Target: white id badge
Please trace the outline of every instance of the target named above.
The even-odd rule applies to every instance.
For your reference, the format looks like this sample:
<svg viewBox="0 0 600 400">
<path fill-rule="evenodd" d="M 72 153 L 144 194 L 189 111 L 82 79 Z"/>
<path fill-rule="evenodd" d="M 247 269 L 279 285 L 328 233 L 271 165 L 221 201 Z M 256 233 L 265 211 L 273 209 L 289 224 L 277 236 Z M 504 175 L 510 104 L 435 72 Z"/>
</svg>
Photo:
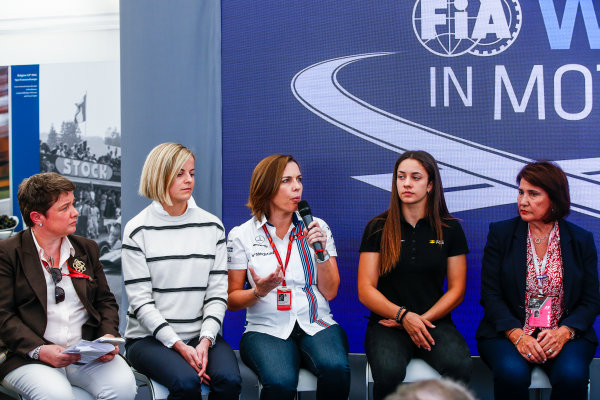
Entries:
<svg viewBox="0 0 600 400">
<path fill-rule="evenodd" d="M 286 311 L 291 309 L 291 302 L 292 294 L 291 289 L 285 286 L 281 286 L 277 288 L 277 309 L 281 311 Z"/>
</svg>

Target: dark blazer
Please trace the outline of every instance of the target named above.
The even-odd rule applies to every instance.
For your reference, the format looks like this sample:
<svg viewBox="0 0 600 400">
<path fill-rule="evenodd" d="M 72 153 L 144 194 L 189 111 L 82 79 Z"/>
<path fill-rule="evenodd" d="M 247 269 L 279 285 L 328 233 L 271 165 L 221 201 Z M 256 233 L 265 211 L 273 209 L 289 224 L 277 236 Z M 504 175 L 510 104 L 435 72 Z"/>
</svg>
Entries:
<svg viewBox="0 0 600 400">
<path fill-rule="evenodd" d="M 528 225 L 519 216 L 512 219 L 490 224 L 489 232 L 482 262 L 481 281 L 481 298 L 480 302 L 484 309 L 484 316 L 476 332 L 476 339 L 491 338 L 504 336 L 504 331 L 514 328 L 523 327 L 525 322 L 526 266 L 527 240 Z M 560 243 L 563 265 L 563 282 L 565 310 L 559 325 L 566 325 L 576 329 L 579 335 L 593 343 L 599 342 L 592 326 L 596 317 L 600 312 L 600 300 L 598 270 L 598 257 L 592 233 L 564 220 L 559 220 Z"/>
<path fill-rule="evenodd" d="M 10 238 L 0 241 L 0 343 L 9 350 L 7 359 L 0 366 L 0 382 L 8 372 L 26 364 L 36 362 L 28 357 L 27 353 L 40 345 L 51 344 L 43 338 L 47 323 L 47 288 L 43 269 L 29 228 Z M 105 334 L 120 336 L 118 330 L 118 306 L 114 297 L 110 291 L 99 258 L 98 246 L 94 241 L 78 236 L 71 235 L 67 237 L 75 249 L 75 256 L 69 260 L 69 266 L 75 258 L 85 262 L 86 269 L 84 273 L 89 275 L 93 279 L 72 278 L 73 286 L 82 303 L 89 314 L 89 318 L 82 327 L 82 338 L 88 340 L 92 340 Z"/>
</svg>

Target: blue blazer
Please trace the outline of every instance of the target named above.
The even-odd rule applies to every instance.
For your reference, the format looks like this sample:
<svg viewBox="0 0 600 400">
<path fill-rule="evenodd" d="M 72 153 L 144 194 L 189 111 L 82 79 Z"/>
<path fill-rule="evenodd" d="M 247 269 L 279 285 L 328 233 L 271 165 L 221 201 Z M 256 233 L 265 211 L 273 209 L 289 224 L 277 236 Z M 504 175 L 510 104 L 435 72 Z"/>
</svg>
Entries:
<svg viewBox="0 0 600 400">
<path fill-rule="evenodd" d="M 482 262 L 481 281 L 481 297 L 480 302 L 484 309 L 484 316 L 476 332 L 476 340 L 503 336 L 506 330 L 523 327 L 525 322 L 526 268 L 527 239 L 528 225 L 519 217 L 490 224 L 489 232 Z M 563 282 L 565 310 L 559 325 L 566 325 L 576 329 L 579 335 L 593 343 L 599 343 L 593 326 L 596 317 L 600 312 L 600 300 L 598 270 L 598 257 L 592 233 L 564 220 L 559 220 L 560 242 L 563 264 Z"/>
</svg>

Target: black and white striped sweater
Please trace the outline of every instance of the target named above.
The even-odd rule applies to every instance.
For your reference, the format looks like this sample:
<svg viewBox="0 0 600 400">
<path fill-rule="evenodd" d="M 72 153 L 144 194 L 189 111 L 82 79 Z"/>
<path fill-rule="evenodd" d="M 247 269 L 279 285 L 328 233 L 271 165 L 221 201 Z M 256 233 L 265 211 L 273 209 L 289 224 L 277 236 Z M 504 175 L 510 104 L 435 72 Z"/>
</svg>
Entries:
<svg viewBox="0 0 600 400">
<path fill-rule="evenodd" d="M 153 203 L 128 222 L 124 231 L 122 251 L 122 265 L 125 287 L 129 301 L 129 305 L 125 338 L 138 338 L 152 335 L 169 348 L 179 339 L 185 340 L 200 336 L 215 338 L 221 327 L 227 303 L 227 260 L 224 227 L 217 217 L 199 208 L 188 208 L 183 215 L 175 217 L 167 215 L 158 203 Z"/>
</svg>

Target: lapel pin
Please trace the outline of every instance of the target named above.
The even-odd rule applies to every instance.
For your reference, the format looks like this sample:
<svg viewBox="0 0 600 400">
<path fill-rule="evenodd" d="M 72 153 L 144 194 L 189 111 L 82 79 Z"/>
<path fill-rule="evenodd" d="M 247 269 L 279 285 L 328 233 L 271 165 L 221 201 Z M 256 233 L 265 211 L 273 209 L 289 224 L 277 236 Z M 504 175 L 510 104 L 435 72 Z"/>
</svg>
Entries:
<svg viewBox="0 0 600 400">
<path fill-rule="evenodd" d="M 82 261 L 78 259 L 75 259 L 73 263 L 73 269 L 80 273 L 82 273 L 85 271 L 86 271 L 85 263 Z"/>
</svg>

